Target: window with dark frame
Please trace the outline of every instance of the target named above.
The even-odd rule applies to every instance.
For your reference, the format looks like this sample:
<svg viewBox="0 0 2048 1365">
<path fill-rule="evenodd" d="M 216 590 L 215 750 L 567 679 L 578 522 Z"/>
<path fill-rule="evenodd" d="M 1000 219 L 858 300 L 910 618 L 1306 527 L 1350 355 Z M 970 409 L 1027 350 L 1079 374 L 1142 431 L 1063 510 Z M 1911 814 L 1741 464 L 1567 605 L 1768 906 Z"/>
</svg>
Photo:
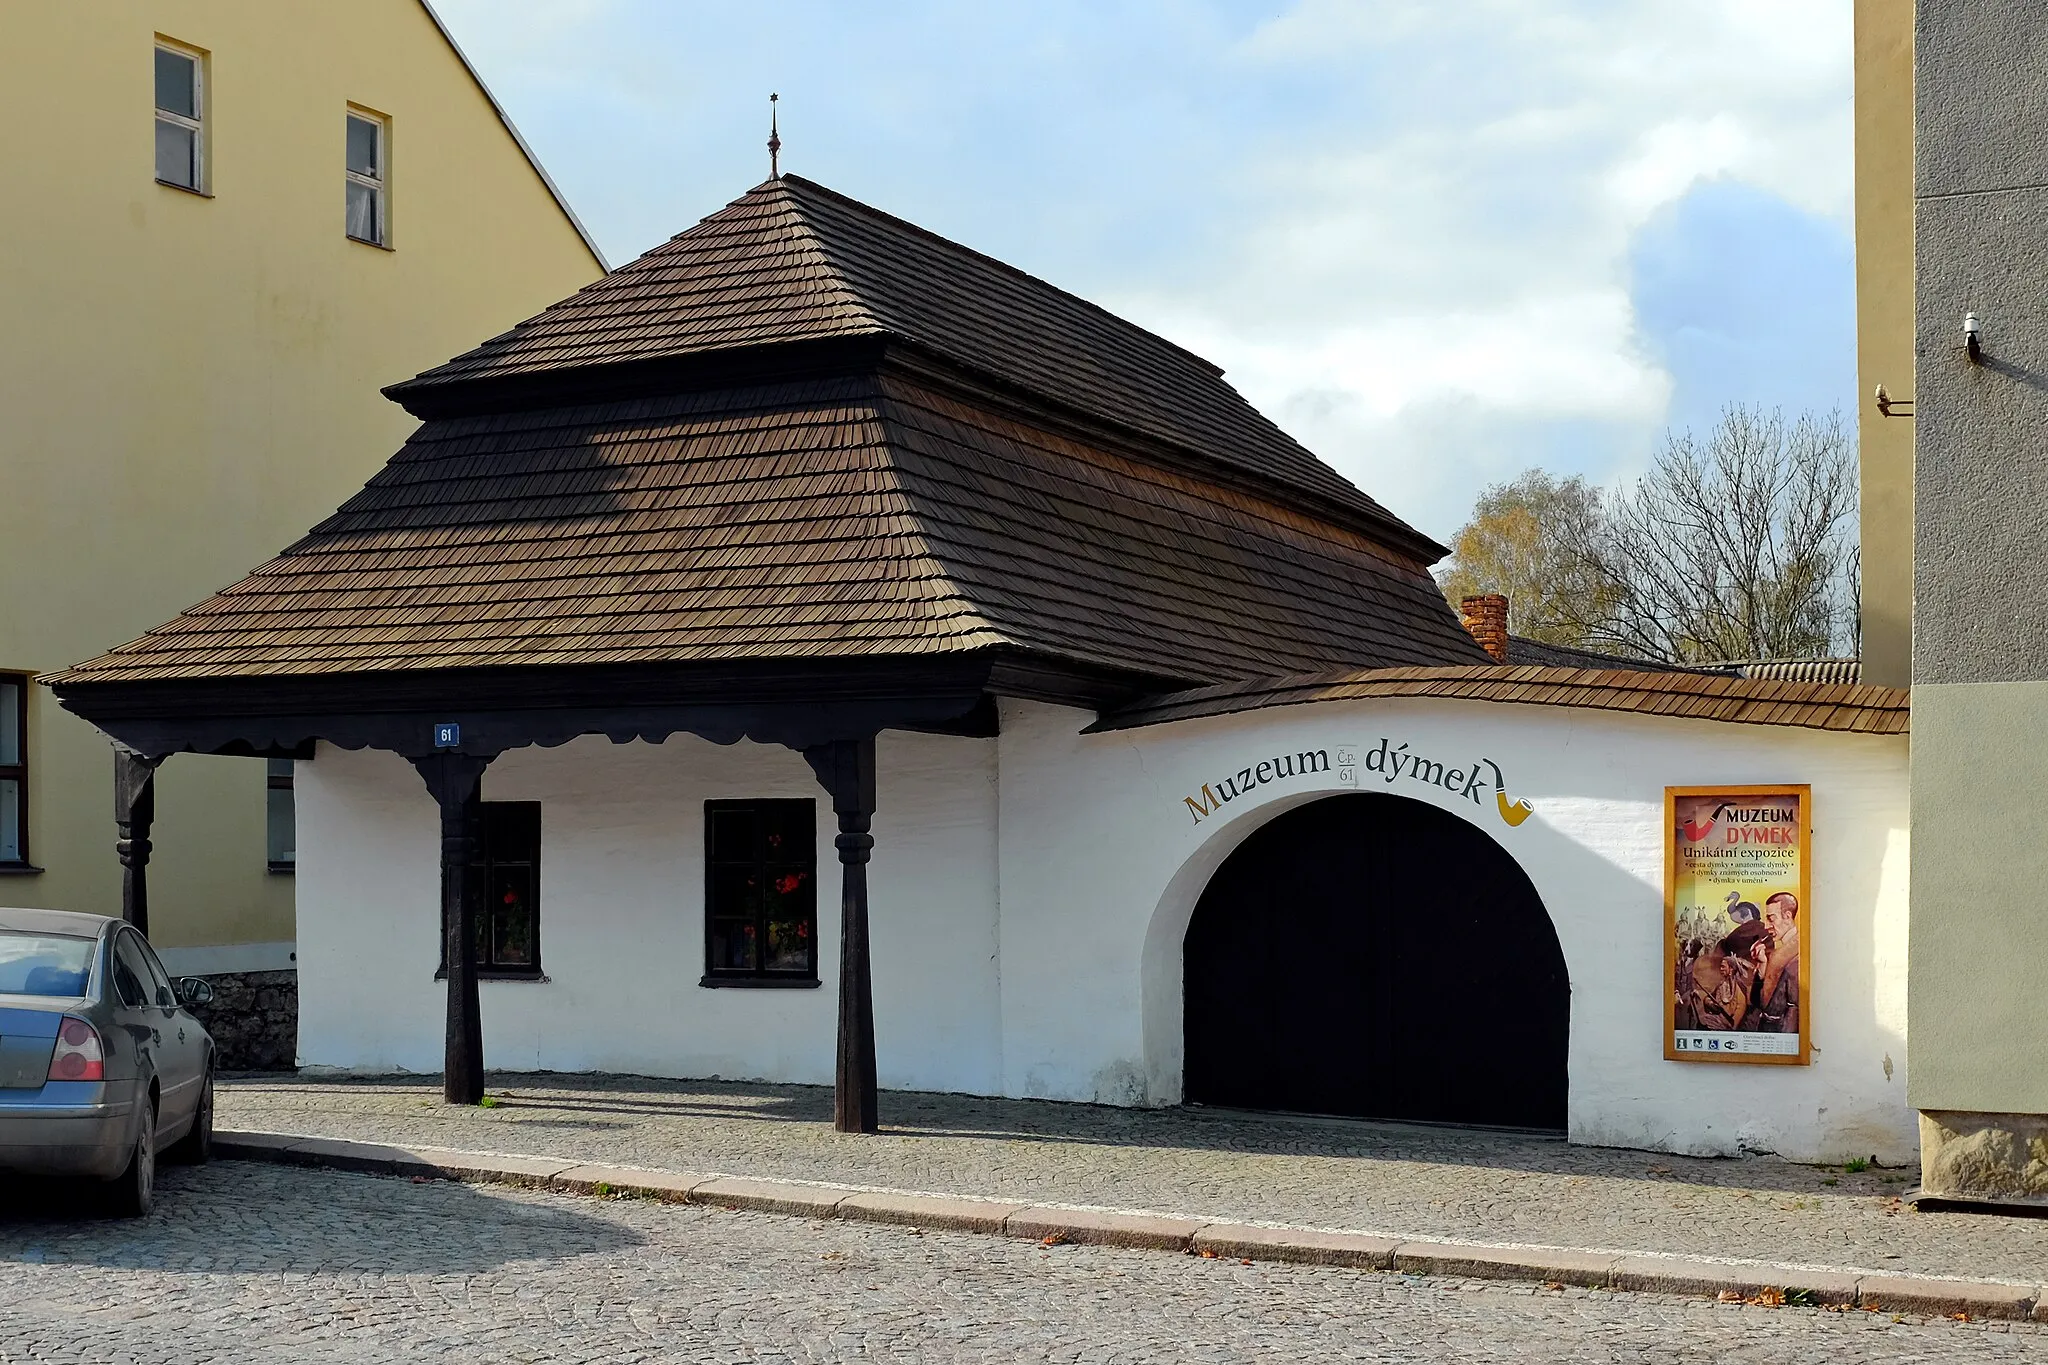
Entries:
<svg viewBox="0 0 2048 1365">
<path fill-rule="evenodd" d="M 724 800 L 706 802 L 706 971 L 702 984 L 817 985 L 816 858 L 816 804 L 810 799 Z"/>
<path fill-rule="evenodd" d="M 468 869 L 467 889 L 476 918 L 475 958 L 479 975 L 504 978 L 535 978 L 541 975 L 539 890 L 540 886 L 541 802 L 480 802 L 475 837 L 475 855 Z M 436 976 L 446 976 L 444 925 L 442 965 Z"/>
<path fill-rule="evenodd" d="M 28 739 L 27 708 L 30 678 L 23 674 L 0 674 L 0 869 L 27 870 L 29 866 L 28 823 Z"/>
<path fill-rule="evenodd" d="M 295 871 L 295 822 L 294 763 L 291 759 L 269 758 L 267 764 L 266 817 L 266 849 L 268 870 L 273 873 L 290 873 Z"/>
<path fill-rule="evenodd" d="M 155 179 L 164 185 L 205 193 L 204 83 L 202 58 L 197 52 L 158 43 L 154 52 L 155 152 Z"/>
</svg>

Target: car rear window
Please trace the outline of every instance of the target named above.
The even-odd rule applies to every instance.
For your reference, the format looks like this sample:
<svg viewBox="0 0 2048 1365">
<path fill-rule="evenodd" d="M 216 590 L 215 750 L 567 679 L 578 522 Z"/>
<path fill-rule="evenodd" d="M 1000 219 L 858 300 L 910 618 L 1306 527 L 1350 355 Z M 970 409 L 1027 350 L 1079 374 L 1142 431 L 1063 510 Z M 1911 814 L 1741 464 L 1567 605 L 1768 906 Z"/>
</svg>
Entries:
<svg viewBox="0 0 2048 1365">
<path fill-rule="evenodd" d="M 0 993 L 53 997 L 76 997 L 85 993 L 95 939 L 86 937 L 31 933 L 0 929 Z"/>
</svg>

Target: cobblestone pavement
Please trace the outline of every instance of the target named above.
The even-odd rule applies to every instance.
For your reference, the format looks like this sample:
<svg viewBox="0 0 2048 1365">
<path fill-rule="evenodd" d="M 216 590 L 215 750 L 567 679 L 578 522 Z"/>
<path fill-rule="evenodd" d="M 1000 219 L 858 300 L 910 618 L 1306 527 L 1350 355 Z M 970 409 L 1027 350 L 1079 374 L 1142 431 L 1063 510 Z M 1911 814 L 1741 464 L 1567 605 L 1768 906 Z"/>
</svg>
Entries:
<svg viewBox="0 0 2048 1365">
<path fill-rule="evenodd" d="M 442 1106 L 437 1079 L 315 1081 L 252 1077 L 222 1084 L 217 1103 L 221 1126 L 664 1168 L 1079 1204 L 1426 1237 L 1657 1252 L 1906 1273 L 2037 1281 L 2048 1262 L 2048 1220 L 1915 1212 L 1897 1202 L 1915 1172 L 1822 1170 L 1767 1158 L 1691 1159 L 1516 1136 L 1198 1110 L 1143 1110 L 895 1092 L 882 1096 L 883 1134 L 861 1137 L 832 1132 L 828 1089 L 636 1078 L 493 1075 L 489 1110 Z"/>
<path fill-rule="evenodd" d="M 2000 1362 L 2048 1359 L 2048 1329 L 2032 1324 L 1927 1322 L 1852 1311 L 1841 1313 L 1238 1262 L 784 1217 L 238 1163 L 164 1171 L 158 1211 L 142 1223 L 66 1219 L 61 1196 L 0 1201 L 0 1362 L 202 1362 L 537 1361 L 1176 1361 L 1687 1362 L 1691 1365 L 1847 1365 L 1851 1362 Z"/>
</svg>

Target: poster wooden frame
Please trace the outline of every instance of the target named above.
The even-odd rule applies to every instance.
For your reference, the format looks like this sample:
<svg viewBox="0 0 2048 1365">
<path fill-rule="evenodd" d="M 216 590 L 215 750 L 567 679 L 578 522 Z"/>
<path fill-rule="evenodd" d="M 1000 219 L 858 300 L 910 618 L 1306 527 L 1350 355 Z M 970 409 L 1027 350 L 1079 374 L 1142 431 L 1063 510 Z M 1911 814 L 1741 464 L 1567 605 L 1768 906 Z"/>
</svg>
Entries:
<svg viewBox="0 0 2048 1365">
<path fill-rule="evenodd" d="M 1813 1010 L 1811 967 L 1813 936 L 1811 884 L 1812 872 L 1812 785 L 1799 782 L 1665 786 L 1664 793 L 1663 974 L 1663 1044 L 1665 1060 L 1744 1065 L 1811 1065 Z M 1676 801 L 1683 797 L 1797 796 L 1799 811 L 1799 1045 L 1797 1054 L 1723 1053 L 1680 1051 L 1675 1046 L 1677 1001 L 1672 988 L 1677 966 L 1676 910 L 1677 852 Z"/>
</svg>

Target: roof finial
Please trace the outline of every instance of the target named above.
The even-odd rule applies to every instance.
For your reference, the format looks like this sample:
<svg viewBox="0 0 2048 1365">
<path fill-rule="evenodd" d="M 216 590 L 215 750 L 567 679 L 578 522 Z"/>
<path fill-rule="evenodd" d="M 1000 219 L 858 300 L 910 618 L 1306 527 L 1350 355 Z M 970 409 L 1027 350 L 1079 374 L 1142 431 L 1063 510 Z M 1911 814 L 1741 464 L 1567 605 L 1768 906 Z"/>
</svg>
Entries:
<svg viewBox="0 0 2048 1365">
<path fill-rule="evenodd" d="M 767 145 L 771 158 L 771 179 L 779 177 L 779 152 L 781 144 L 777 127 L 777 114 L 776 107 L 780 96 L 772 92 L 770 97 L 771 105 L 771 135 Z"/>
</svg>

